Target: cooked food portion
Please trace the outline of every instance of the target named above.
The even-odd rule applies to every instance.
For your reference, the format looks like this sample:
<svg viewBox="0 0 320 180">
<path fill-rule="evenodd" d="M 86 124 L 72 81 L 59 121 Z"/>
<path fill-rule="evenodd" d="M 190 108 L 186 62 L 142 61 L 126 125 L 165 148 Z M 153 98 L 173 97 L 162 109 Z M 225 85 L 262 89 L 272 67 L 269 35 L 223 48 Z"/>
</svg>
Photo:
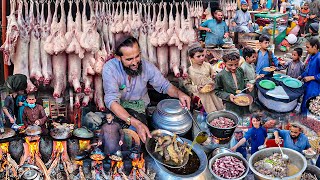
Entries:
<svg viewBox="0 0 320 180">
<path fill-rule="evenodd" d="M 236 96 L 234 100 L 235 103 L 241 105 L 246 105 L 250 104 L 250 100 L 249 97 L 245 96 Z"/>
<path fill-rule="evenodd" d="M 262 174 L 272 177 L 276 177 L 281 178 L 286 177 L 288 174 L 288 163 L 286 162 L 282 159 L 282 155 L 278 153 L 274 153 L 272 156 L 268 157 L 254 163 L 254 168 L 259 172 Z"/>
<path fill-rule="evenodd" d="M 272 66 L 271 67 L 267 67 L 263 68 L 263 71 L 270 72 L 277 70 L 276 69 L 276 67 Z"/>
<path fill-rule="evenodd" d="M 207 93 L 213 91 L 213 86 L 211 84 L 207 84 L 202 88 L 201 88 L 200 92 L 203 93 Z"/>
<path fill-rule="evenodd" d="M 302 175 L 301 180 L 318 180 L 316 175 L 314 174 L 304 172 Z"/>
<path fill-rule="evenodd" d="M 320 116 L 320 96 L 317 96 L 316 98 L 310 101 L 309 110 L 314 114 L 318 116 Z"/>
<path fill-rule="evenodd" d="M 114 155 L 109 156 L 110 159 L 116 161 L 121 161 L 123 159 L 121 157 Z"/>
<path fill-rule="evenodd" d="M 105 157 L 105 156 L 101 154 L 93 154 L 89 157 L 93 160 L 97 161 L 101 161 L 106 158 Z"/>
<path fill-rule="evenodd" d="M 228 179 L 233 179 L 238 178 L 243 175 L 246 171 L 246 167 L 244 166 L 243 161 L 233 156 L 223 156 L 225 157 L 218 158 L 213 164 L 212 169 L 215 174 L 223 178 Z"/>
<path fill-rule="evenodd" d="M 235 125 L 234 121 L 228 118 L 223 117 L 219 117 L 219 118 L 214 119 L 210 122 L 210 126 L 211 125 L 218 128 L 230 128 L 234 126 Z"/>
<path fill-rule="evenodd" d="M 188 149 L 188 145 L 186 142 L 182 144 L 182 143 L 177 141 L 177 137 L 176 135 L 172 136 L 167 135 L 165 136 L 155 136 L 156 141 L 156 145 L 154 151 L 164 158 L 165 162 L 172 161 L 176 164 L 179 165 L 184 163 L 184 159 L 185 155 L 190 154 L 191 154 L 190 150 Z"/>
</svg>

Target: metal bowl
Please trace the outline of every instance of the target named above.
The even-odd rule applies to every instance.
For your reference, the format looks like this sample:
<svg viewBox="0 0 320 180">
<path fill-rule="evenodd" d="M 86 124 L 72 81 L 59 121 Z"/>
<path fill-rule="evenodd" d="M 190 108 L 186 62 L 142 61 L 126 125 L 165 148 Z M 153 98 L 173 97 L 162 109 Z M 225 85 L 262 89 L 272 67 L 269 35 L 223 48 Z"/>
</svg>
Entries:
<svg viewBox="0 0 320 180">
<path fill-rule="evenodd" d="M 318 115 L 310 111 L 310 106 L 311 100 L 317 99 L 315 98 L 318 96 L 314 96 L 310 98 L 306 101 L 306 104 L 308 111 L 312 114 L 317 116 Z"/>
<path fill-rule="evenodd" d="M 51 130 L 50 133 L 50 134 L 53 139 L 60 140 L 64 140 L 69 138 L 72 134 L 71 130 L 67 128 L 55 128 Z"/>
<path fill-rule="evenodd" d="M 156 164 L 161 170 L 159 174 L 159 179 L 178 180 L 196 180 L 211 179 L 210 174 L 207 169 L 207 161 L 208 163 L 207 157 L 201 146 L 199 144 L 195 144 L 192 149 L 198 157 L 200 161 L 200 166 L 198 169 L 198 170 L 191 174 L 186 175 L 182 175 L 171 172 L 169 169 L 156 161 L 155 162 Z M 184 138 L 180 138 L 185 142 L 187 142 L 190 146 L 192 143 L 193 142 L 189 140 Z"/>
<path fill-rule="evenodd" d="M 152 158 L 159 163 L 168 167 L 173 168 L 179 168 L 183 165 L 186 164 L 189 159 L 189 157 L 188 153 L 185 153 L 185 154 L 182 165 L 176 163 L 170 160 L 170 161 L 165 162 L 163 158 L 158 152 L 154 152 L 155 150 L 156 142 L 155 138 L 147 138 L 145 145 L 147 151 Z M 154 136 L 165 136 L 169 135 L 170 136 L 174 136 L 174 133 L 172 133 L 166 130 L 159 129 L 151 132 L 151 135 Z M 179 142 L 183 144 L 184 142 L 181 138 L 177 136 L 176 140 Z"/>
<path fill-rule="evenodd" d="M 207 117 L 206 121 L 210 131 L 212 134 L 214 136 L 218 138 L 230 138 L 233 134 L 233 133 L 237 126 L 239 121 L 239 117 L 234 113 L 230 111 L 217 111 L 208 114 Z M 212 120 L 220 117 L 224 117 L 229 118 L 234 121 L 235 125 L 233 127 L 227 128 L 220 128 L 212 126 L 210 123 Z"/>
<path fill-rule="evenodd" d="M 220 148 L 216 148 L 211 154 L 213 158 L 215 155 L 216 155 L 224 153 L 231 153 L 233 152 L 229 149 L 225 147 L 218 147 Z"/>
<path fill-rule="evenodd" d="M 318 166 L 308 164 L 306 170 L 303 172 L 310 173 L 316 175 L 317 179 L 320 179 L 320 168 L 316 167 Z"/>
<path fill-rule="evenodd" d="M 36 125 L 30 125 L 26 128 L 25 133 L 25 134 L 29 136 L 40 135 L 42 132 L 41 127 Z"/>
<path fill-rule="evenodd" d="M 306 170 L 307 166 L 307 161 L 305 157 L 300 153 L 294 150 L 293 150 L 286 148 L 282 148 L 284 154 L 286 154 L 290 157 L 289 161 L 290 163 L 296 165 L 299 170 L 299 172 L 292 176 L 290 176 L 282 178 L 282 180 L 300 180 L 302 173 Z M 274 147 L 272 148 L 268 148 L 261 150 L 258 151 L 251 156 L 249 160 L 249 166 L 251 170 L 259 180 L 274 180 L 275 178 L 268 176 L 262 174 L 255 170 L 253 164 L 260 160 L 261 160 L 274 154 L 275 153 L 281 153 L 279 148 L 278 147 Z"/>
<path fill-rule="evenodd" d="M 238 94 L 234 97 L 247 97 L 249 100 L 249 102 L 245 104 L 239 103 L 237 103 L 235 102 L 236 105 L 243 106 L 247 106 L 251 105 L 253 101 L 253 97 L 250 95 L 245 93 L 242 93 Z"/>
<path fill-rule="evenodd" d="M 317 153 L 316 153 L 313 149 L 311 153 L 307 153 L 309 152 L 307 150 L 303 150 L 303 152 L 304 156 L 308 159 L 311 159 L 315 157 Z"/>
<path fill-rule="evenodd" d="M 244 174 L 238 178 L 232 180 L 240 180 L 247 176 L 247 175 L 249 171 L 249 166 L 247 161 L 242 156 L 235 153 L 229 152 L 225 152 L 227 153 L 218 154 L 210 159 L 209 164 L 209 169 L 211 173 L 216 179 L 223 180 L 228 180 L 217 175 L 213 172 L 212 167 L 215 161 L 219 158 L 226 156 L 232 156 L 242 161 L 244 165 L 246 168 L 246 170 Z"/>
</svg>

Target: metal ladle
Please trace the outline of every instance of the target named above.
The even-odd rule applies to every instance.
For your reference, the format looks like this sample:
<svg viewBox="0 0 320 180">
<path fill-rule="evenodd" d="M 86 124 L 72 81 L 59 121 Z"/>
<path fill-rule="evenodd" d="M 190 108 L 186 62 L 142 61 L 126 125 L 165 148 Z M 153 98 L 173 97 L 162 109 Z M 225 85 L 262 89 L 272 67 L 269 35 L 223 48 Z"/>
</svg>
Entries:
<svg viewBox="0 0 320 180">
<path fill-rule="evenodd" d="M 250 88 L 248 87 L 242 90 L 236 90 L 236 94 L 239 94 L 243 92 L 248 89 Z"/>
<path fill-rule="evenodd" d="M 278 145 L 282 155 L 282 159 L 285 161 L 288 161 L 289 160 L 289 156 L 283 153 L 282 149 L 281 148 L 279 143 Z"/>
</svg>

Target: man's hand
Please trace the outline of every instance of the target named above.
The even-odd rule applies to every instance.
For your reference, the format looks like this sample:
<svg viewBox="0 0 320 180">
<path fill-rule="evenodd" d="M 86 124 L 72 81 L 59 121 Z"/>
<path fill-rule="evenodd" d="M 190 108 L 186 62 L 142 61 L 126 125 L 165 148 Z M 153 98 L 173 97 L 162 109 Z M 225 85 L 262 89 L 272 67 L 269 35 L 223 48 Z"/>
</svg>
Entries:
<svg viewBox="0 0 320 180">
<path fill-rule="evenodd" d="M 247 87 L 249 92 L 252 92 L 254 88 L 254 85 L 250 83 L 249 83 L 245 85 L 247 86 L 245 87 Z"/>
<path fill-rule="evenodd" d="M 224 38 L 228 38 L 229 37 L 229 33 L 228 32 L 224 34 Z"/>
<path fill-rule="evenodd" d="M 256 80 L 264 77 L 266 75 L 263 74 L 261 74 L 257 76 L 256 79 Z"/>
<path fill-rule="evenodd" d="M 40 125 L 40 121 L 38 120 L 37 120 L 34 122 L 36 123 L 34 124 L 39 126 Z"/>
<path fill-rule="evenodd" d="M 97 146 L 101 146 L 102 145 L 102 141 L 99 140 L 97 143 Z"/>
<path fill-rule="evenodd" d="M 283 66 L 284 64 L 285 66 L 286 61 L 281 60 L 280 62 L 279 60 L 279 64 Z"/>
<path fill-rule="evenodd" d="M 187 95 L 181 91 L 180 90 L 178 94 L 178 98 L 180 102 L 180 103 L 183 108 L 186 107 L 189 109 L 190 109 L 190 106 L 191 98 Z"/>
<path fill-rule="evenodd" d="M 121 146 L 123 145 L 123 141 L 121 139 L 119 142 L 120 147 Z"/>
<path fill-rule="evenodd" d="M 314 76 L 307 76 L 304 78 L 303 79 L 304 82 L 308 82 L 316 79 L 315 78 Z"/>
<path fill-rule="evenodd" d="M 234 102 L 235 96 L 232 94 L 230 94 L 229 98 L 231 102 Z"/>
<path fill-rule="evenodd" d="M 237 148 L 235 146 L 229 149 L 232 151 L 235 152 Z"/>
<path fill-rule="evenodd" d="M 10 120 L 10 123 L 15 123 L 15 119 L 11 117 L 9 120 Z"/>
<path fill-rule="evenodd" d="M 206 28 L 205 31 L 208 32 L 212 32 L 210 28 Z"/>
<path fill-rule="evenodd" d="M 275 137 L 275 143 L 277 144 L 281 144 L 281 141 L 279 137 Z"/>
<path fill-rule="evenodd" d="M 131 125 L 135 127 L 138 134 L 143 143 L 147 142 L 146 141 L 147 135 L 150 138 L 152 138 L 151 134 L 147 126 L 138 120 L 134 118 L 132 118 L 131 121 Z"/>
<path fill-rule="evenodd" d="M 18 105 L 21 106 L 23 105 L 23 102 L 19 102 Z"/>
</svg>

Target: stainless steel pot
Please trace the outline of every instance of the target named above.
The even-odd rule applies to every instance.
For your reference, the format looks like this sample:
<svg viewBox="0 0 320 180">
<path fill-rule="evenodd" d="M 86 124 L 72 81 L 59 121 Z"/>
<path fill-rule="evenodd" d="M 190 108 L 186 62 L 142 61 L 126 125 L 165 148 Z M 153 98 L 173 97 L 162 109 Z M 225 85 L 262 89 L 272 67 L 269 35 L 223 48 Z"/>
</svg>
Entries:
<svg viewBox="0 0 320 180">
<path fill-rule="evenodd" d="M 207 161 L 208 163 L 207 157 L 205 153 L 202 149 L 200 145 L 196 144 L 195 144 L 193 148 L 193 151 L 196 153 L 200 160 L 200 166 L 197 171 L 191 174 L 187 175 L 182 175 L 176 174 L 168 170 L 166 167 L 155 161 L 154 161 L 157 166 L 158 166 L 157 175 L 156 179 L 177 180 L 197 180 L 212 179 L 212 177 L 210 173 L 208 172 L 207 167 Z M 190 146 L 192 143 L 191 141 L 184 138 L 180 138 L 185 142 L 187 142 Z"/>
<path fill-rule="evenodd" d="M 164 99 L 158 103 L 157 108 L 154 112 L 153 115 L 152 119 L 152 124 L 155 129 L 164 129 L 177 134 L 179 135 L 183 135 L 185 134 L 191 129 L 192 125 L 192 120 L 188 113 L 185 109 L 181 107 L 179 100 L 175 99 Z"/>
<path fill-rule="evenodd" d="M 290 176 L 282 178 L 282 180 L 300 180 L 302 173 L 306 170 L 307 166 L 307 161 L 305 157 L 300 153 L 294 150 L 293 150 L 286 148 L 282 148 L 284 154 L 286 154 L 290 157 L 289 161 L 296 166 L 299 170 L 299 172 L 292 176 Z M 253 164 L 258 161 L 270 156 L 275 153 L 281 153 L 279 148 L 278 147 L 274 147 L 272 148 L 268 148 L 258 151 L 251 156 L 249 160 L 249 166 L 255 175 L 257 179 L 262 180 L 273 180 L 276 179 L 269 176 L 264 175 L 255 170 Z"/>
<path fill-rule="evenodd" d="M 310 173 L 316 175 L 317 179 L 320 179 L 320 168 L 319 168 L 316 166 L 308 164 L 306 170 L 305 171 L 306 173 Z"/>
<path fill-rule="evenodd" d="M 226 179 L 221 177 L 215 174 L 212 169 L 213 163 L 219 158 L 226 156 L 231 156 L 235 157 L 243 162 L 243 163 L 246 168 L 246 170 L 244 174 L 238 178 L 232 180 L 239 180 L 244 179 L 247 175 L 249 171 L 249 166 L 247 161 L 241 156 L 235 153 L 231 152 L 224 152 L 226 153 L 221 153 L 216 155 L 210 159 L 209 164 L 209 169 L 211 173 L 214 177 L 214 179 L 221 180 L 228 180 Z"/>
</svg>

